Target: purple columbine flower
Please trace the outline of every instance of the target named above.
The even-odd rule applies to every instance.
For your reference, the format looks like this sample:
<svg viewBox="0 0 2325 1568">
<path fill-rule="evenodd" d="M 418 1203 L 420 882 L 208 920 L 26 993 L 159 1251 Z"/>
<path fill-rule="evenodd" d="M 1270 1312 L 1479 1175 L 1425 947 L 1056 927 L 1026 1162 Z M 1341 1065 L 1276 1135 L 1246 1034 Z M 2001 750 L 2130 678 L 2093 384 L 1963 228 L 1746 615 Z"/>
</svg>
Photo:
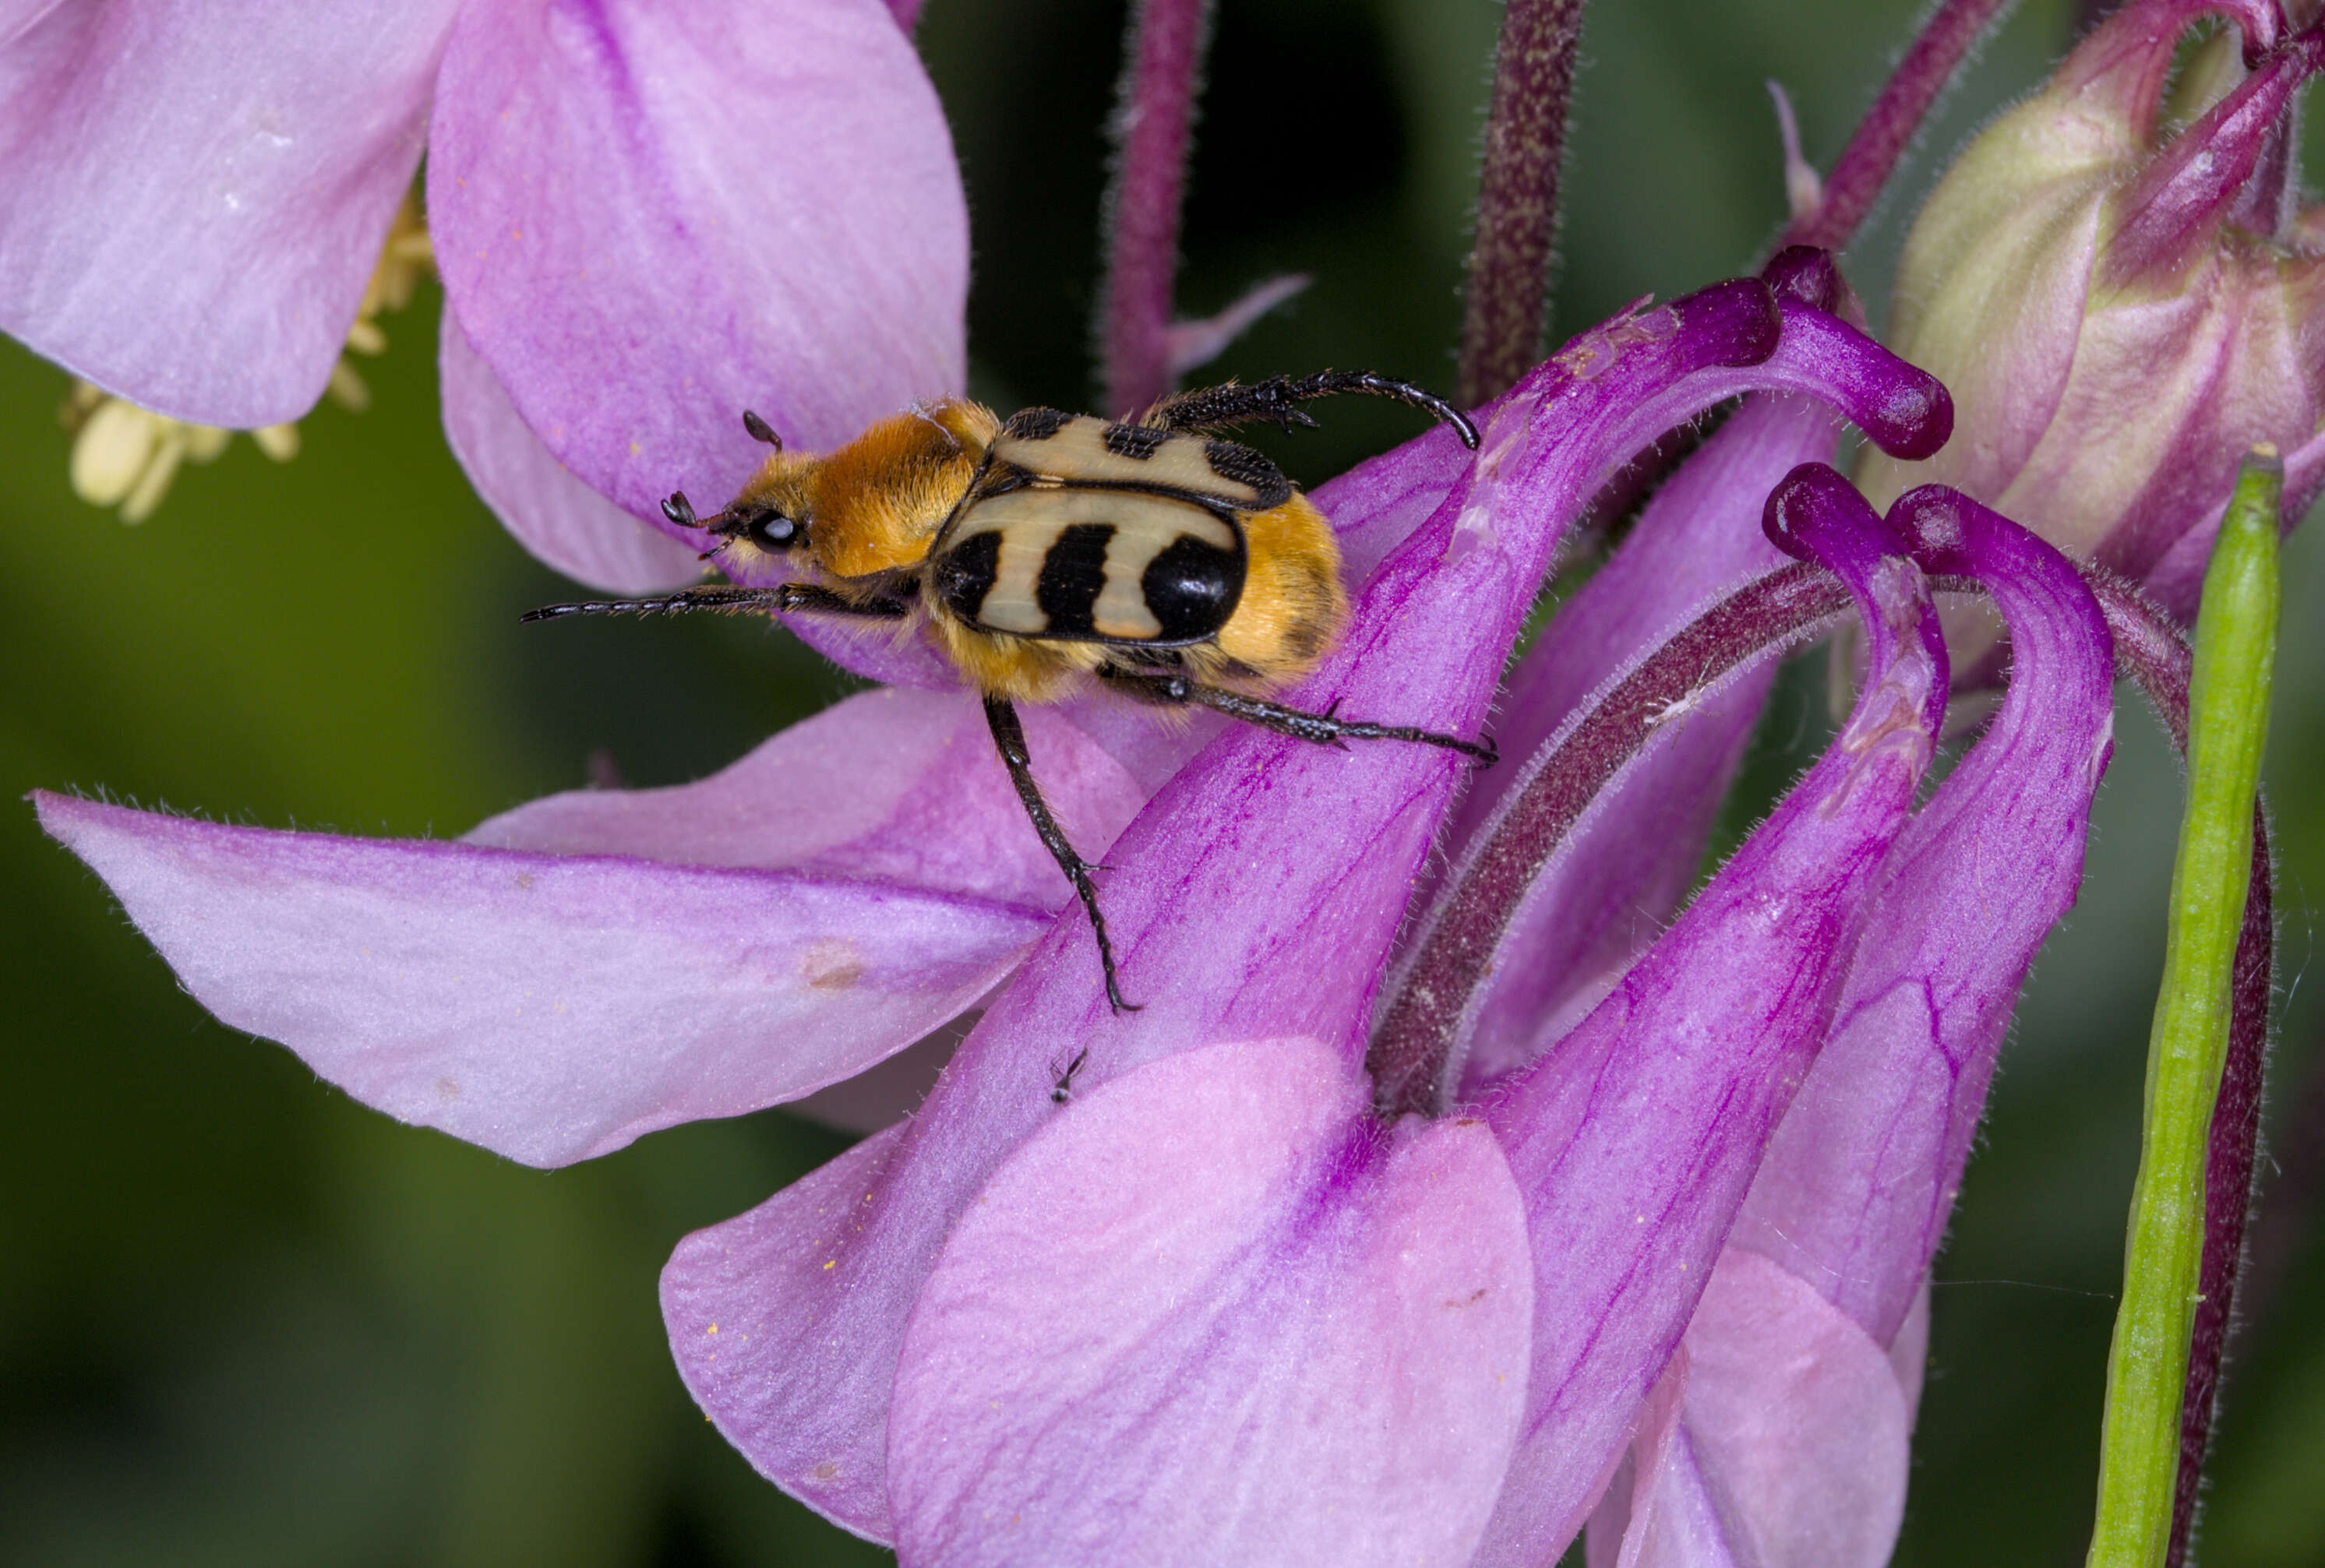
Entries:
<svg viewBox="0 0 2325 1568">
<path fill-rule="evenodd" d="M 917 0 L 714 0 L 678 5 L 649 0 L 335 0 L 293 7 L 61 0 L 0 14 L 0 327 L 103 388 L 176 420 L 248 429 L 299 418 L 324 391 L 424 146 L 429 153 L 427 214 L 447 294 L 441 356 L 447 432 L 479 490 L 526 546 L 550 564 L 603 588 L 639 592 L 696 576 L 693 552 L 646 526 L 673 472 L 737 484 L 754 460 L 735 413 L 748 403 L 800 444 L 828 445 L 914 399 L 958 392 L 965 372 L 966 209 L 941 108 L 906 36 Z"/>
<path fill-rule="evenodd" d="M 923 1109 L 746 1215 L 683 1243 L 663 1287 L 680 1366 L 709 1412 L 764 1471 L 837 1520 L 920 1560 L 1071 1561 L 1098 1537 L 1181 1558 L 1422 1550 L 1445 1561 L 1552 1556 L 1591 1507 L 1713 1268 L 1770 1129 L 1815 1056 L 1929 749 L 1946 678 L 1920 569 L 1876 520 L 1811 506 L 1779 517 L 1785 546 L 1827 562 L 1867 609 L 1874 678 L 1841 745 L 1683 918 L 1570 1032 L 1478 1085 L 1486 1114 L 1396 1115 L 1389 1082 L 1431 1085 L 1415 1109 L 1444 1113 L 1450 1075 L 1365 1060 L 1400 923 L 1465 769 L 1420 747 L 1325 751 L 1252 731 L 1171 733 L 1091 705 L 1035 715 L 1035 757 L 1079 840 L 1107 847 L 1104 894 L 1139 1014 L 1107 1008 L 1088 935 L 1018 813 L 961 694 L 873 693 L 788 733 L 716 779 L 674 790 L 557 797 L 496 820 L 463 844 L 383 844 L 219 826 L 44 796 L 43 821 L 103 874 L 199 997 L 228 1020 L 276 1036 L 363 1099 L 539 1164 L 582 1158 L 670 1122 L 790 1099 L 885 1056 L 983 997 L 987 1009 Z M 1610 473 L 1667 427 L 1731 395 L 1822 398 L 1888 448 L 1928 451 L 1949 422 L 1943 391 L 1804 299 L 1826 272 L 1798 258 L 1779 283 L 1735 282 L 1586 333 L 1486 413 L 1476 462 L 1440 430 L 1319 491 L 1359 585 L 1354 632 L 1300 698 L 1477 724 L 1555 543 Z M 1819 409 L 1735 452 L 1739 475 L 1831 448 L 1832 416 Z M 1724 650 L 1733 669 L 1844 608 L 1830 593 L 1808 614 Z M 1504 722 L 1513 733 L 1567 733 L 1524 676 Z M 1653 820 L 1658 803 L 1624 788 L 1593 820 Z M 1669 675 L 1644 632 L 1606 656 Z M 1054 1098 L 1061 1064 L 1079 1059 L 1070 1102 Z M 1669 628 L 1700 604 L 1631 617 Z M 1640 737 L 1686 735 L 1673 712 Z"/>
</svg>

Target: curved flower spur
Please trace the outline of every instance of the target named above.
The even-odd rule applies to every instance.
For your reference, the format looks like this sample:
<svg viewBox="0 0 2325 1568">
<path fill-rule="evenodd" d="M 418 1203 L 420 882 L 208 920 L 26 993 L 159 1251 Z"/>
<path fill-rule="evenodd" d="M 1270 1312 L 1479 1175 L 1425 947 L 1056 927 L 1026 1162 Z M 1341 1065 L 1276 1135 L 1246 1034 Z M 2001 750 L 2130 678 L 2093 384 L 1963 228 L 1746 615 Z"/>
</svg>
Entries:
<svg viewBox="0 0 2325 1568">
<path fill-rule="evenodd" d="M 1941 586 L 1972 582 L 1992 599 L 2011 633 L 2012 675 L 2001 708 L 1978 743 L 1900 835 L 1884 866 L 1826 1043 L 1775 1131 L 1682 1342 L 1662 1379 L 1626 1465 L 1591 1519 L 1592 1548 L 1648 1568 L 1764 1560 L 1873 1568 L 1887 1560 L 1903 1514 L 1912 1425 L 1927 1339 L 1928 1280 L 2021 984 L 2041 943 L 2076 898 L 2092 796 L 2111 751 L 2113 649 L 2104 621 L 2074 567 L 2024 529 L 1948 488 L 1928 485 L 1899 499 L 1887 521 Z M 1771 498 L 1769 508 L 1870 519 L 1867 503 L 1829 467 L 1803 466 Z"/>
</svg>

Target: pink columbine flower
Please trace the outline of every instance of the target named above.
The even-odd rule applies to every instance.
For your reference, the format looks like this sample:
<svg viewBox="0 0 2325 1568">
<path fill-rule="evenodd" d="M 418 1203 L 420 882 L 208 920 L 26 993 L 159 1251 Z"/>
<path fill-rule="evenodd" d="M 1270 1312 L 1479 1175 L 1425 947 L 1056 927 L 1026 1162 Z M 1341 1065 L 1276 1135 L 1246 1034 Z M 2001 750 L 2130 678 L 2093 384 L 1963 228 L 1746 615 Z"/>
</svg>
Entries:
<svg viewBox="0 0 2325 1568">
<path fill-rule="evenodd" d="M 1519 1562 L 1553 1559 L 1596 1503 L 1717 1266 L 1768 1138 L 1823 1047 L 1868 922 L 1919 930 L 1959 919 L 1897 857 L 1922 822 L 1947 859 L 1982 832 L 1983 810 L 1912 812 L 1948 683 L 1922 565 L 2059 587 L 2055 556 L 1996 521 L 1996 538 L 1886 522 L 1799 477 L 1781 490 L 1760 544 L 1760 497 L 1796 463 L 1832 455 L 1839 411 L 1891 450 L 1926 453 L 1946 435 L 1944 392 L 1831 316 L 1829 264 L 1795 254 L 1772 271 L 1586 333 L 1487 411 L 1476 461 L 1440 430 L 1321 489 L 1358 588 L 1354 632 L 1299 698 L 1477 726 L 1556 542 L 1609 474 L 1664 429 L 1737 392 L 1755 393 L 1600 576 L 1598 669 L 1576 639 L 1552 638 L 1523 663 L 1499 727 L 1550 742 L 1547 761 L 1477 781 L 1440 913 L 1396 939 L 1467 770 L 1420 747 L 1322 751 L 1250 730 L 1168 732 L 1095 705 L 1033 715 L 1035 760 L 1078 843 L 1107 847 L 1104 895 L 1138 1014 L 1107 1008 L 1091 945 L 957 691 L 891 690 L 852 699 L 712 779 L 680 789 L 554 797 L 486 825 L 463 844 L 385 844 L 218 826 L 43 796 L 42 820 L 103 874 L 196 994 L 227 1020 L 272 1035 L 367 1102 L 541 1165 L 601 1153 L 655 1127 L 794 1098 L 874 1063 L 981 1001 L 985 1012 L 922 1109 L 742 1218 L 688 1239 L 663 1281 L 674 1351 L 703 1407 L 764 1472 L 830 1517 L 918 1562 L 1077 1562 L 1103 1548 L 1176 1560 Z M 1702 665 L 1552 852 L 1538 883 L 1598 890 L 1583 934 L 1517 918 L 1496 928 L 1504 956 L 1434 1047 L 1382 1055 L 1414 992 L 1434 932 L 1468 939 L 1459 893 L 1604 705 L 1583 699 L 1656 669 L 1675 627 L 1789 551 L 1835 571 L 1872 628 L 1866 695 L 1835 750 L 1660 941 L 1614 929 L 1623 844 L 1668 884 L 1671 753 L 1690 756 L 1682 819 L 1735 749 L 1737 719 Z M 2098 753 L 2064 777 L 1991 740 L 1992 771 L 2064 822 L 2087 807 Z M 923 650 L 835 643 L 857 667 L 906 680 L 944 678 Z M 2091 684 L 2088 649 L 2024 669 L 2031 692 Z M 1737 669 L 1820 623 L 1767 624 L 1721 654 Z M 1925 1076 L 1909 1110 L 1949 1125 L 1962 1113 Z M 2011 930 L 2025 941 L 2056 911 L 2038 899 Z M 2071 844 L 2052 849 L 2054 880 L 2072 886 Z M 1687 528 L 1729 553 L 1698 560 Z"/>
<path fill-rule="evenodd" d="M 2190 618 L 2237 461 L 2256 442 L 2286 453 L 2285 524 L 2298 522 L 2325 481 L 2325 217 L 2298 209 L 2292 143 L 2298 91 L 2325 61 L 2325 31 L 2315 23 L 2285 39 L 2278 0 L 2132 0 L 2089 34 L 2041 91 L 1973 141 L 1921 210 L 1900 263 L 1890 346 L 1943 379 L 1959 401 L 1958 438 L 1931 459 L 1868 458 L 1857 476 L 1877 505 L 1925 481 L 1950 484 L 2028 524 L 2076 558 L 2093 559 L 2143 585 L 2183 621 Z M 2229 21 L 2181 77 L 2172 109 L 2193 123 L 2172 135 L 2163 96 L 2183 34 L 2205 16 Z"/>
<path fill-rule="evenodd" d="M 735 411 L 754 405 L 795 442 L 827 446 L 912 400 L 958 392 L 965 369 L 966 208 L 942 113 L 905 33 L 918 0 L 323 0 L 292 7 L 167 0 L 60 0 L 0 11 L 0 328 L 106 390 L 204 427 L 264 428 L 302 416 L 323 392 L 425 144 L 428 217 L 447 294 L 441 356 L 447 433 L 481 492 L 530 549 L 569 575 L 621 592 L 675 585 L 698 571 L 691 551 L 642 523 L 675 472 L 709 489 L 741 478 L 753 460 Z"/>
</svg>

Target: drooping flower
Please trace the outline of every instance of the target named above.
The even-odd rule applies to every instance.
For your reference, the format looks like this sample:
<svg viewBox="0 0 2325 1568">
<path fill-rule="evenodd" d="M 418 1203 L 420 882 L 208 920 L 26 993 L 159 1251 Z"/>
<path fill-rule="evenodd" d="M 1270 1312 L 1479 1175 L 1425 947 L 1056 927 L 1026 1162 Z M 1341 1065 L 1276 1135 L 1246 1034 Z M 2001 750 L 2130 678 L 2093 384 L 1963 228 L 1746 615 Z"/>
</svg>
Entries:
<svg viewBox="0 0 2325 1568">
<path fill-rule="evenodd" d="M 1901 461 L 1870 454 L 1857 476 L 1876 505 L 1924 481 L 1949 483 L 2028 525 L 2077 558 L 2095 560 L 2144 586 L 2183 620 L 2191 617 L 2209 545 L 2243 453 L 2264 441 L 2288 454 L 2285 523 L 2298 521 L 2325 479 L 2325 264 L 2316 214 L 2299 211 L 2290 143 L 2297 94 L 2325 61 L 2325 34 L 2316 23 L 2284 40 L 2277 0 L 2133 0 L 2085 38 L 2042 91 L 1980 134 L 1949 171 L 1916 219 L 1900 264 L 1889 346 L 1941 377 L 1956 395 L 1961 416 L 1957 438 L 1934 457 Z M 2172 135 L 2164 95 L 2182 35 L 2208 15 L 2240 29 L 2248 71 L 2235 63 L 2236 32 L 2222 33 L 2179 85 L 2191 124 Z"/>
<path fill-rule="evenodd" d="M 892 693 L 856 699 L 712 781 L 674 791 L 557 798 L 487 826 L 470 845 L 391 845 L 218 827 L 47 797 L 43 819 L 107 877 L 199 997 L 229 1019 L 282 1038 L 362 1098 L 542 1164 L 612 1148 L 650 1127 L 789 1098 L 900 1047 L 1002 979 L 1062 895 L 985 749 L 945 743 L 975 713 L 964 697 Z M 960 1052 L 923 1115 L 681 1250 L 667 1284 L 675 1346 L 705 1405 L 763 1469 L 854 1529 L 905 1539 L 908 1554 L 953 1550 L 959 1472 L 898 1460 L 885 1434 L 955 1431 L 942 1385 L 897 1380 L 898 1349 L 925 1287 L 940 1301 L 952 1223 L 1057 1111 L 1058 1061 L 1089 1047 L 1070 1109 L 1092 1113 L 1144 1082 L 1167 1130 L 1180 1075 L 1260 1084 L 1279 1096 L 1232 1135 L 1346 1151 L 1348 1235 L 1450 1221 L 1431 1184 L 1458 1176 L 1459 1210 L 1500 1241 L 1436 1248 L 1413 1286 L 1487 1291 L 1487 1337 L 1444 1342 L 1392 1277 L 1366 1277 L 1382 1333 L 1309 1392 L 1336 1401 L 1385 1361 L 1485 1400 L 1461 1408 L 1528 1453 L 1569 1416 L 1506 1391 L 1528 1344 L 1552 1343 L 1524 1305 L 1529 1247 L 1513 1228 L 1530 1204 L 1558 1203 L 1554 1160 L 1533 1185 L 1496 1176 L 1514 1127 L 1544 1151 L 1557 1140 L 1526 1118 L 1366 1131 L 1365 1027 L 1407 898 L 1460 773 L 1417 747 L 1321 752 L 1255 733 L 1164 734 L 1091 707 L 1044 715 L 1035 751 L 1093 850 L 1115 836 L 1105 897 L 1145 1011 L 1118 1020 L 1104 1006 L 1083 923 L 1056 923 Z M 1302 698 L 1475 723 L 1552 548 L 1609 471 L 1668 425 L 1737 391 L 1820 393 L 1885 443 L 1909 450 L 1942 435 L 1942 393 L 1812 306 L 1755 283 L 1733 284 L 1588 333 L 1491 411 L 1477 466 L 1440 431 L 1319 492 L 1363 587 L 1357 631 Z M 1644 1240 L 1695 1259 L 1579 1395 L 1598 1461 L 1562 1471 L 1561 1519 L 1505 1526 L 1530 1537 L 1578 1522 L 1624 1425 L 1687 1315 L 1766 1130 L 1738 1121 L 1717 1174 L 1688 1185 L 1693 1222 Z M 1927 715 L 1879 687 L 1862 745 L 1818 777 L 1801 831 L 1857 837 L 1849 864 L 1902 824 L 1918 763 L 1831 795 L 1872 752 L 1913 759 Z M 1489 1517 L 1505 1450 L 1439 1445 L 1466 1501 L 1449 1506 L 1431 1471 L 1369 1459 L 1406 1534 L 1467 1553 Z M 1737 955 L 1770 890 L 1802 863 L 1772 846 L 1742 862 L 1692 931 L 1726 920 L 1725 935 L 1675 940 L 1604 1018 L 1650 995 L 1684 1010 L 1697 973 L 1685 954 Z M 1814 1049 L 1824 1006 L 1806 986 L 1773 1034 L 1740 1022 L 1753 1047 L 1703 1065 L 1781 1100 L 1784 1062 Z M 1861 528 L 1837 558 L 1865 591 L 1910 623 L 1911 568 Z M 1824 886 L 1833 918 L 1784 927 L 1837 979 L 1865 867 Z M 1245 1172 L 1256 1209 L 1222 1199 L 1218 1216 L 1284 1214 L 1305 1157 Z M 1943 687 L 1926 637 L 1883 640 L 1913 691 Z M 1630 1298 L 1569 1282 L 1568 1310 L 1634 1316 Z M 1017 1268 L 1023 1254 L 977 1252 L 964 1232 L 961 1268 Z M 1278 1365 L 1287 1348 L 1262 1319 L 1251 1364 Z M 1201 1241 L 1218 1264 L 1248 1252 L 1230 1226 Z M 1310 1280 L 1341 1277 L 1348 1255 L 1326 1248 Z M 1340 1460 L 1294 1445 L 1300 1475 Z M 1302 1407 L 1243 1405 L 1264 1425 Z M 864 798 L 866 777 L 894 778 L 894 795 Z M 1166 1509 L 1140 1529 L 1195 1528 Z"/>
<path fill-rule="evenodd" d="M 669 5 L 652 0 L 433 0 L 420 7 L 355 0 L 232 15 L 180 0 L 134 5 L 66 0 L 0 27 L 0 327 L 107 392 L 183 425 L 255 429 L 299 419 L 329 383 L 425 144 L 429 154 L 428 219 L 448 292 L 443 352 L 447 430 L 483 494 L 535 554 L 592 584 L 627 591 L 684 581 L 696 571 L 691 552 L 652 530 L 652 488 L 673 471 L 739 481 L 752 453 L 736 413 L 755 405 L 795 439 L 824 444 L 915 398 L 958 391 L 965 365 L 966 212 L 941 110 L 903 32 L 918 5 L 854 0 Z M 162 429 L 137 477 L 181 445 Z"/>
</svg>

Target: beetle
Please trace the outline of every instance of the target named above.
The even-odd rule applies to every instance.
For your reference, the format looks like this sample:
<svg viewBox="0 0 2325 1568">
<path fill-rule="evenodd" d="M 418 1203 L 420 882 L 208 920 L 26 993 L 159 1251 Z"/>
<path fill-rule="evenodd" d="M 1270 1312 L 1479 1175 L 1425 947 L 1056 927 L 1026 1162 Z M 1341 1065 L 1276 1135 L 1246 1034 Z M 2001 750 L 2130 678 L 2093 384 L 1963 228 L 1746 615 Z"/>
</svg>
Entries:
<svg viewBox="0 0 2325 1568">
<path fill-rule="evenodd" d="M 1094 930 L 1112 1008 L 1127 1011 L 1089 864 L 1075 851 L 1041 794 L 1016 704 L 1058 702 L 1095 680 L 1135 700 L 1166 708 L 1202 707 L 1312 743 L 1393 739 L 1447 748 L 1489 765 L 1497 756 L 1490 742 L 1297 709 L 1270 699 L 1310 673 L 1338 639 L 1350 613 L 1331 524 L 1265 455 L 1217 435 L 1246 423 L 1314 427 L 1301 403 L 1344 393 L 1387 397 L 1429 411 L 1476 450 L 1477 431 L 1460 410 L 1413 384 L 1366 372 L 1328 372 L 1182 392 L 1125 421 L 1033 407 L 1003 420 L 982 404 L 951 398 L 894 414 L 828 454 L 788 451 L 768 422 L 746 410 L 745 429 L 773 451 L 726 509 L 702 521 L 681 491 L 662 504 L 673 525 L 706 531 L 715 542 L 705 557 L 733 579 L 792 576 L 775 586 L 705 585 L 655 597 L 557 604 L 528 613 L 526 622 L 590 613 L 662 613 L 700 610 L 827 614 L 896 622 L 922 616 L 939 649 L 982 695 L 989 729 L 1033 826 L 1075 890 Z"/>
</svg>

